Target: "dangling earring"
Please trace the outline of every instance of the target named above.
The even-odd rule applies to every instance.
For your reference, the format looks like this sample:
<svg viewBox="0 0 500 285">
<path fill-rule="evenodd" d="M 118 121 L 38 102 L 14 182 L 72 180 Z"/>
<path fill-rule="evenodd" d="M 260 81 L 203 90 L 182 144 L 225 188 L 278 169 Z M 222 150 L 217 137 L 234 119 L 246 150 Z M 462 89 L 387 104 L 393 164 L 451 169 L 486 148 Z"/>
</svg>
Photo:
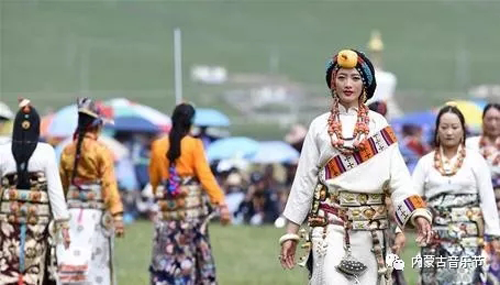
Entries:
<svg viewBox="0 0 500 285">
<path fill-rule="evenodd" d="M 364 88 L 363 91 L 360 97 L 359 98 L 360 103 L 363 104 L 366 102 L 366 98 L 367 98 L 366 94 L 366 90 Z"/>
<path fill-rule="evenodd" d="M 338 97 L 335 91 L 336 90 L 332 88 L 331 91 L 331 95 L 333 99 L 336 99 Z"/>
</svg>

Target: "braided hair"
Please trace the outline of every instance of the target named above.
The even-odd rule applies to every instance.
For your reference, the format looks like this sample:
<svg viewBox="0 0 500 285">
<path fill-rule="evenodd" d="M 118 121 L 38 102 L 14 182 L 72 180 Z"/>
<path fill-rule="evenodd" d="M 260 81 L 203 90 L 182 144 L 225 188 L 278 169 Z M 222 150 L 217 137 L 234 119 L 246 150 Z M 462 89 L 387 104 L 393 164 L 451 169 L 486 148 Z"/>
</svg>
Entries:
<svg viewBox="0 0 500 285">
<path fill-rule="evenodd" d="M 169 141 L 170 145 L 169 149 L 166 154 L 171 166 L 172 165 L 175 164 L 175 160 L 180 157 L 181 153 L 181 140 L 188 134 L 193 123 L 195 113 L 195 109 L 192 105 L 185 103 L 180 104 L 174 109 L 172 117 L 172 128 L 169 135 Z"/>
<path fill-rule="evenodd" d="M 72 174 L 71 181 L 73 184 L 77 174 L 78 161 L 79 162 L 81 155 L 81 150 L 85 136 L 86 132 L 95 132 L 99 128 L 100 124 L 100 120 L 94 117 L 84 113 L 79 113 L 78 121 L 78 125 L 76 130 L 74 136 L 77 140 L 75 157 Z"/>
</svg>

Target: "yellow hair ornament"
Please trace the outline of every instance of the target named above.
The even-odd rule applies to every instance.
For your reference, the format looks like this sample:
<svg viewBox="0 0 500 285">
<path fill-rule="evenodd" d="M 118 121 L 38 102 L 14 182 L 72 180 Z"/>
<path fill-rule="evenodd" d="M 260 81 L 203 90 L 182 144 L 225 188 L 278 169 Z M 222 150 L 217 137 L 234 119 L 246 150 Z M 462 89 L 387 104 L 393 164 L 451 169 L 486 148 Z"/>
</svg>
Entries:
<svg viewBox="0 0 500 285">
<path fill-rule="evenodd" d="M 458 105 L 457 102 L 453 101 L 449 101 L 445 103 L 445 106 L 457 107 L 458 109 Z"/>
<path fill-rule="evenodd" d="M 340 67 L 345 68 L 354 68 L 357 64 L 358 60 L 358 56 L 357 53 L 351 50 L 343 50 L 338 53 L 337 58 L 337 62 Z"/>
</svg>

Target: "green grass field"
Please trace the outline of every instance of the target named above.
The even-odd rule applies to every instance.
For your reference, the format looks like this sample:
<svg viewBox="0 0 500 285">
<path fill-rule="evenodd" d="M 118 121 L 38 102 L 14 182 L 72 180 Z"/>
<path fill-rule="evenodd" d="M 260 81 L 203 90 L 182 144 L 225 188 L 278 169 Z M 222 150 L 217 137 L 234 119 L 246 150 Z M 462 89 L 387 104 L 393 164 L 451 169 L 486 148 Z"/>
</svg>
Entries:
<svg viewBox="0 0 500 285">
<path fill-rule="evenodd" d="M 279 264 L 277 257 L 279 253 L 278 239 L 283 234 L 282 230 L 270 226 L 262 227 L 235 226 L 224 227 L 213 223 L 210 228 L 210 234 L 216 262 L 218 279 L 221 285 L 280 285 L 307 284 L 307 272 L 305 268 L 297 267 L 291 271 L 283 270 Z M 139 222 L 127 227 L 126 238 L 116 241 L 116 260 L 118 281 L 120 285 L 137 285 L 148 284 L 148 267 L 151 255 L 151 243 L 152 225 L 147 222 Z M 417 276 L 415 271 L 411 269 L 411 257 L 416 255 L 417 250 L 413 234 L 408 234 L 407 239 L 407 246 L 404 252 L 403 259 L 406 263 L 405 274 L 409 284 L 416 284 Z"/>
</svg>

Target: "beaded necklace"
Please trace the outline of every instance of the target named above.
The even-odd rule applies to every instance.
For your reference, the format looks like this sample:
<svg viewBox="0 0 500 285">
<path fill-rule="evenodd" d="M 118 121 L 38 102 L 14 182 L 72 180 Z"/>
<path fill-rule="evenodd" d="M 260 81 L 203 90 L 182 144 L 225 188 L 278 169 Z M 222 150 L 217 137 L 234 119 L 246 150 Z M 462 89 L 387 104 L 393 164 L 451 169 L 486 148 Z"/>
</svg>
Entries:
<svg viewBox="0 0 500 285">
<path fill-rule="evenodd" d="M 458 154 L 457 160 L 450 171 L 446 171 L 444 168 L 444 164 L 443 159 L 446 159 L 442 153 L 443 151 L 442 146 L 439 146 L 439 149 L 436 150 L 434 154 L 434 168 L 440 172 L 442 176 L 452 176 L 456 174 L 461 167 L 465 158 L 466 152 L 465 148 L 461 145 L 459 145 Z"/>
<path fill-rule="evenodd" d="M 364 103 L 365 94 L 365 93 L 361 96 L 358 104 L 357 119 L 353 133 L 353 145 L 354 149 L 346 147 L 344 144 L 346 139 L 342 136 L 342 123 L 340 119 L 339 105 L 339 101 L 338 96 L 334 96 L 334 102 L 333 102 L 328 121 L 328 131 L 331 141 L 332 146 L 337 149 L 344 154 L 352 154 L 362 146 L 361 142 L 368 136 L 369 132 L 369 123 L 368 108 Z"/>
<path fill-rule="evenodd" d="M 479 142 L 479 146 L 480 152 L 484 158 L 488 160 L 492 154 L 495 154 L 495 156 L 491 163 L 494 165 L 498 165 L 500 162 L 500 139 L 496 139 L 494 144 L 493 145 L 489 145 L 486 140 L 485 136 L 481 136 Z M 492 148 L 496 150 L 492 151 Z"/>
</svg>

